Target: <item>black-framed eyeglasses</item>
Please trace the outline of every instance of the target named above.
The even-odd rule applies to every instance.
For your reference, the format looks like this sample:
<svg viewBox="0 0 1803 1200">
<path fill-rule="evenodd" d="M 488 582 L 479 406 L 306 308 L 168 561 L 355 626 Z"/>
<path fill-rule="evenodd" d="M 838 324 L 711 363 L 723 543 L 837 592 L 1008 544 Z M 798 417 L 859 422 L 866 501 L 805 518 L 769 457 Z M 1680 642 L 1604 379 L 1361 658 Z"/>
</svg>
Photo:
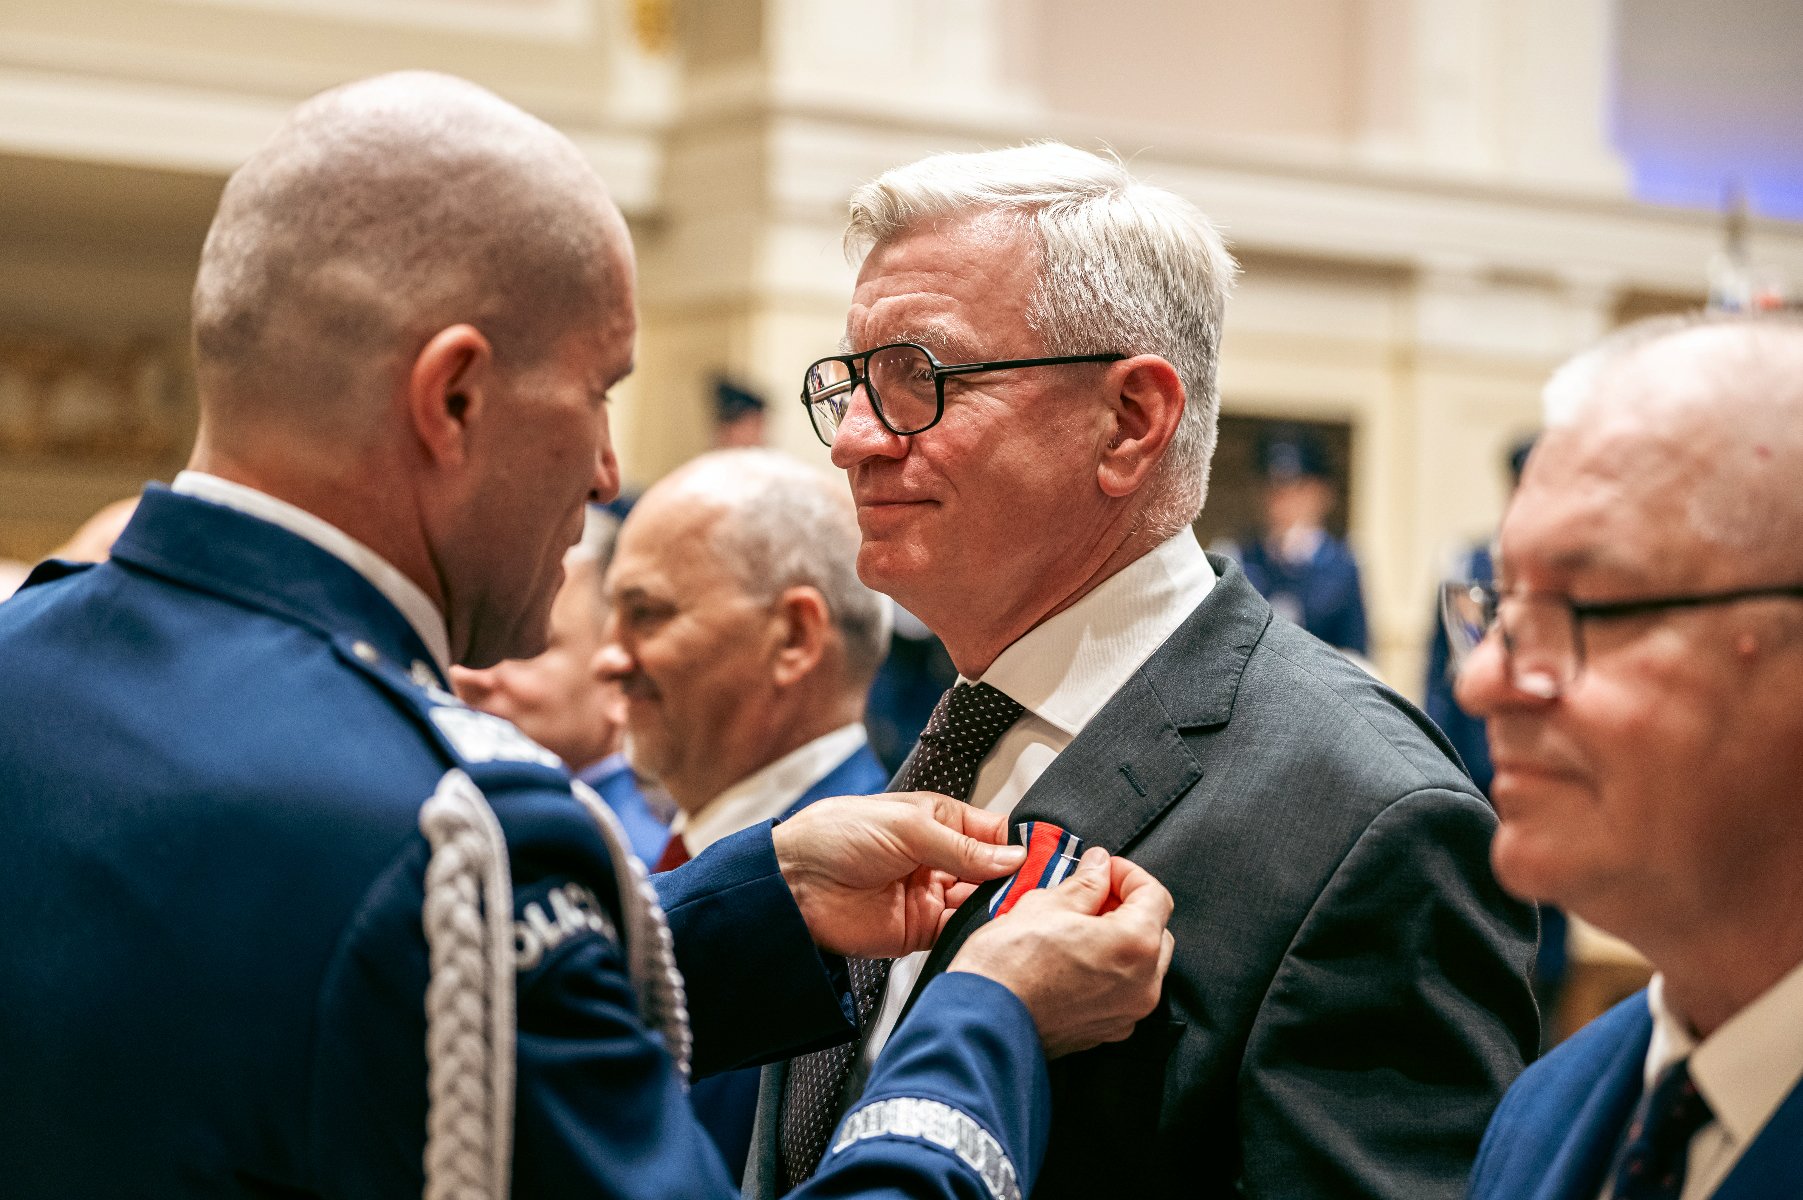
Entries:
<svg viewBox="0 0 1803 1200">
<path fill-rule="evenodd" d="M 805 373 L 801 397 L 820 440 L 830 448 L 860 383 L 865 388 L 875 414 L 886 429 L 899 436 L 918 434 L 935 425 L 944 414 L 945 380 L 950 377 L 1021 368 L 1086 363 L 1111 363 L 1128 357 L 1118 353 L 1060 356 L 944 365 L 926 347 L 906 342 L 883 345 L 856 354 L 829 356 L 812 363 Z"/>
<path fill-rule="evenodd" d="M 1764 587 L 1604 602 L 1580 602 L 1552 593 L 1503 593 L 1487 583 L 1459 582 L 1441 586 L 1441 612 L 1455 671 L 1461 668 L 1493 627 L 1500 628 L 1511 685 L 1521 692 L 1545 699 L 1555 699 L 1576 682 L 1584 666 L 1583 621 L 1626 618 L 1678 609 L 1702 607 L 1771 598 L 1803 599 L 1803 585 Z"/>
</svg>

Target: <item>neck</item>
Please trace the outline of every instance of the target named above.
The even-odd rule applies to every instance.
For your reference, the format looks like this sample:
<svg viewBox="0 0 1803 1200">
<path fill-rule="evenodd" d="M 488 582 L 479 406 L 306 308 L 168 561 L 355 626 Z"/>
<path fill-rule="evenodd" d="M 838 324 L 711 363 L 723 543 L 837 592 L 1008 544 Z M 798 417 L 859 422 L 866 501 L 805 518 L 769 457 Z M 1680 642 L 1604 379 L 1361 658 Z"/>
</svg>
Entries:
<svg viewBox="0 0 1803 1200">
<path fill-rule="evenodd" d="M 706 756 L 695 771 L 685 772 L 683 778 L 667 778 L 661 781 L 681 811 L 696 815 L 733 786 L 816 739 L 862 718 L 862 699 L 853 695 L 811 698 L 795 697 L 756 707 L 766 717 L 747 726 L 739 737 L 722 739 L 715 752 Z"/>
<path fill-rule="evenodd" d="M 390 481 L 405 476 L 399 464 L 383 461 L 380 455 L 331 455 L 296 439 L 269 453 L 219 446 L 202 432 L 187 465 L 189 469 L 203 472 L 255 489 L 319 517 L 371 549 L 417 585 L 442 610 L 445 597 L 411 505 L 395 505 Z"/>
<path fill-rule="evenodd" d="M 978 680 L 1010 645 L 1042 623 L 1071 607 L 1109 578 L 1155 548 L 1164 538 L 1139 530 L 1111 547 L 1072 562 L 1059 587 L 1047 588 L 1042 585 L 1008 605 L 997 605 L 994 596 L 977 588 L 941 598 L 938 604 L 907 605 L 939 636 L 959 673 L 967 679 Z M 976 586 L 989 581 L 967 581 Z"/>
<path fill-rule="evenodd" d="M 1745 915 L 1725 921 L 1688 920 L 1685 924 L 1686 936 L 1649 939 L 1636 945 L 1663 976 L 1668 1006 L 1688 1022 L 1699 1039 L 1707 1037 L 1770 989 L 1803 961 L 1803 914 L 1760 913 L 1758 921 L 1749 921 Z"/>
</svg>

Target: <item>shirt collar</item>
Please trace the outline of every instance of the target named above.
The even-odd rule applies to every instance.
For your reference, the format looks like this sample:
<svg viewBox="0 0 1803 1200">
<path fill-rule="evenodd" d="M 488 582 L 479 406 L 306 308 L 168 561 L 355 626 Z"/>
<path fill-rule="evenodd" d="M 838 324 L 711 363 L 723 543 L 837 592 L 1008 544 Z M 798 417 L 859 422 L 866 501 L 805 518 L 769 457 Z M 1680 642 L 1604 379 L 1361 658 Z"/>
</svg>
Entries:
<svg viewBox="0 0 1803 1200">
<path fill-rule="evenodd" d="M 1663 976 L 1654 975 L 1647 994 L 1654 1027 L 1647 1057 L 1645 1079 L 1648 1090 L 1667 1068 L 1688 1055 L 1690 1075 L 1720 1126 L 1738 1148 L 1750 1144 L 1785 1099 L 1803 1080 L 1803 1026 L 1795 1015 L 1803 1009 L 1803 963 L 1799 965 L 1699 1043 L 1686 1020 L 1666 1005 Z"/>
<path fill-rule="evenodd" d="M 404 617 L 433 656 L 441 672 L 447 671 L 450 661 L 448 634 L 443 615 L 421 588 L 373 550 L 316 515 L 259 490 L 207 473 L 186 469 L 176 476 L 171 490 L 239 511 L 283 528 L 342 560 L 375 587 Z"/>
<path fill-rule="evenodd" d="M 1169 637 L 1214 585 L 1216 576 L 1192 531 L 1188 527 L 1115 573 L 1069 607 L 1035 626 L 1001 653 L 981 678 L 1068 736 L 1075 737 L 1118 690 Z"/>
<path fill-rule="evenodd" d="M 681 836 L 690 856 L 697 856 L 716 841 L 755 824 L 779 817 L 817 782 L 868 742 L 863 724 L 853 722 L 817 738 L 739 780 L 694 813 L 679 812 L 671 824 L 672 833 Z"/>
</svg>

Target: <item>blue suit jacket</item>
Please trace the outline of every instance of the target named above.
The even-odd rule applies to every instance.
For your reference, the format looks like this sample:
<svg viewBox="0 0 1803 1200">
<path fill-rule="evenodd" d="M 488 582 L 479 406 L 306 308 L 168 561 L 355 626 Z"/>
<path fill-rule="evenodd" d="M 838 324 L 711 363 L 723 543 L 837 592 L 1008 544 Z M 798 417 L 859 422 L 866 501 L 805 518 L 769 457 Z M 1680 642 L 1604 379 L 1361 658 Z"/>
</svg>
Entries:
<svg viewBox="0 0 1803 1200">
<path fill-rule="evenodd" d="M 0 608 L 0 908 L 9 922 L 0 965 L 0 1185 L 8 1200 L 115 1195 L 376 1197 L 420 1194 L 426 1122 L 422 803 L 450 767 L 465 769 L 485 791 L 508 844 L 518 932 L 514 1195 L 727 1196 L 735 1189 L 689 1105 L 660 1038 L 640 1020 L 611 856 L 553 758 L 505 722 L 468 709 L 447 692 L 412 628 L 376 589 L 341 560 L 273 524 L 153 486 L 104 565 L 52 564 Z M 1029 1185 L 1047 1137 L 1047 1073 L 1030 1015 L 1005 988 L 967 974 L 948 981 L 931 1018 L 913 1024 L 879 1073 L 886 1097 L 916 1099 L 870 1110 L 860 1138 L 829 1154 L 815 1194 L 978 1195 L 985 1172 L 957 1147 L 994 1144 Z M 851 1037 L 841 965 L 816 952 L 777 868 L 768 823 L 737 834 L 658 882 L 687 984 L 697 1073 L 729 1069 Z M 918 1114 L 922 1096 L 981 1128 L 992 1143 L 901 1137 L 884 1113 Z M 593 920 L 546 920 L 575 906 Z"/>
<path fill-rule="evenodd" d="M 622 753 L 617 752 L 577 773 L 577 778 L 592 787 L 619 819 L 627 834 L 633 853 L 648 866 L 657 861 L 669 838 L 668 821 L 652 810 L 635 774 Z"/>
<path fill-rule="evenodd" d="M 749 1151 L 758 1097 L 760 1067 L 746 1067 L 696 1080 L 689 1092 L 697 1117 L 718 1148 L 733 1179 L 741 1179 Z M 862 746 L 812 786 L 781 815 L 786 819 L 817 799 L 842 795 L 865 795 L 883 791 L 889 777 L 886 770 L 868 746 Z"/>
<path fill-rule="evenodd" d="M 1470 1200 L 1596 1200 L 1643 1089 L 1644 1063 L 1653 1028 L 1644 990 L 1615 1006 L 1527 1070 L 1507 1093 L 1488 1128 L 1471 1180 Z M 1803 1086 L 1786 1099 L 1713 1196 L 1717 1200 L 1767 1200 L 1803 1196 Z"/>
</svg>

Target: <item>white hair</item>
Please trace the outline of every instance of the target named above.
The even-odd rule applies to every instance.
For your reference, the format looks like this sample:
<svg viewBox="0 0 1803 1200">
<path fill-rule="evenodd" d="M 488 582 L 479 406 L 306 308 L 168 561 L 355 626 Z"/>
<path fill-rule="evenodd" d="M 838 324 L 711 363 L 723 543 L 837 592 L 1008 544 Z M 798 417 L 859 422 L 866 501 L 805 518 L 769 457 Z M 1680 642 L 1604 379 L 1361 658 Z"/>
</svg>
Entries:
<svg viewBox="0 0 1803 1200">
<path fill-rule="evenodd" d="M 1193 520 L 1205 501 L 1219 413 L 1217 370 L 1224 306 L 1238 268 L 1217 231 L 1196 207 L 1173 192 L 1135 180 L 1118 160 L 1051 141 L 988 152 L 936 155 L 887 172 L 853 193 L 845 246 L 854 259 L 920 225 L 945 217 L 994 212 L 1017 214 L 1039 251 L 1039 274 L 1026 315 L 1050 355 L 1099 353 L 1156 354 L 1173 364 L 1185 388 L 1186 406 L 1159 473 L 1160 484 L 1149 519 L 1168 534 Z"/>
<path fill-rule="evenodd" d="M 686 463 L 671 480 L 720 504 L 724 516 L 713 525 L 712 547 L 750 595 L 770 600 L 789 587 L 808 586 L 820 593 L 844 646 L 847 681 L 861 688 L 869 685 L 887 652 L 891 623 L 887 601 L 860 582 L 855 568 L 860 539 L 854 508 L 842 478 L 830 476 L 774 450 L 736 449 L 711 452 Z"/>
<path fill-rule="evenodd" d="M 1685 506 L 1691 527 L 1707 541 L 1753 558 L 1770 560 L 1773 570 L 1794 572 L 1803 565 L 1803 507 L 1795 481 L 1803 463 L 1803 361 L 1803 313 L 1707 313 L 1654 317 L 1624 326 L 1561 366 L 1542 391 L 1547 431 L 1588 429 L 1610 424 L 1652 429 L 1663 419 L 1673 453 L 1690 454 L 1694 470 L 1686 486 Z M 1686 359 L 1675 365 L 1662 362 L 1656 384 L 1620 379 L 1639 355 L 1679 339 L 1693 339 Z"/>
</svg>

